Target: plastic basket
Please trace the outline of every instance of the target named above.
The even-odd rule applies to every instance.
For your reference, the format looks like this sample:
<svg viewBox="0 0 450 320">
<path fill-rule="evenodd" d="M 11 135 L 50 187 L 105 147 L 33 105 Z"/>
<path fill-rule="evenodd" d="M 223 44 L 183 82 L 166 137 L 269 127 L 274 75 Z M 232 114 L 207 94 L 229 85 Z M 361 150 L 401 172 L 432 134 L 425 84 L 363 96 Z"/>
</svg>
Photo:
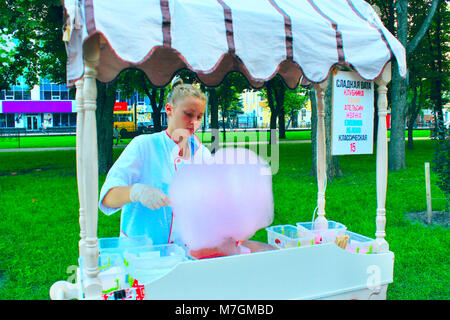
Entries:
<svg viewBox="0 0 450 320">
<path fill-rule="evenodd" d="M 162 276 L 168 272 L 179 263 L 185 260 L 186 257 L 185 252 L 181 247 L 175 244 L 166 244 L 168 245 L 149 246 L 135 247 L 126 249 L 124 253 L 124 259 L 130 279 L 128 279 L 131 283 L 134 279 L 138 279 L 139 283 L 147 283 L 156 279 Z"/>
<path fill-rule="evenodd" d="M 125 237 L 99 238 L 99 249 L 100 253 L 117 253 L 121 254 L 128 248 L 147 246 L 152 246 L 152 240 L 144 235 L 143 236 Z"/>
<path fill-rule="evenodd" d="M 278 225 L 266 228 L 268 239 L 268 243 L 275 246 L 279 248 L 290 248 L 295 247 L 313 245 L 313 236 L 302 236 L 298 231 L 297 227 L 290 225 Z"/>
<path fill-rule="evenodd" d="M 99 255 L 98 266 L 99 271 L 97 276 L 101 283 L 102 287 L 102 294 L 103 294 L 117 290 L 127 287 L 126 276 L 126 269 L 124 264 L 122 255 L 114 253 L 104 253 Z M 85 269 L 85 257 L 80 257 L 79 262 L 81 273 L 81 279 L 82 283 L 86 278 Z"/>
<path fill-rule="evenodd" d="M 315 222 L 298 222 L 296 225 L 300 236 L 304 237 L 307 236 L 313 236 L 315 244 L 333 242 L 335 238 L 339 235 L 344 234 L 347 229 L 346 225 L 333 221 L 328 221 L 328 225 L 326 229 L 318 229 Z"/>
<path fill-rule="evenodd" d="M 345 250 L 355 253 L 364 254 L 368 254 L 372 253 L 373 243 L 374 239 L 349 231 L 344 232 L 349 236 L 349 240 L 346 247 L 345 246 Z"/>
</svg>

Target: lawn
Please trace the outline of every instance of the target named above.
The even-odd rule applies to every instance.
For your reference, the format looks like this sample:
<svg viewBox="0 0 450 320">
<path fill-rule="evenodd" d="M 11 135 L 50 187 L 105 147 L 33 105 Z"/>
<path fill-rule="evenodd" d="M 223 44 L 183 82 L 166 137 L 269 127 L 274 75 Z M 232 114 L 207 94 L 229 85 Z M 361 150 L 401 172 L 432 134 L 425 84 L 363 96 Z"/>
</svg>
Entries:
<svg viewBox="0 0 450 320">
<path fill-rule="evenodd" d="M 0 149 L 25 148 L 40 148 L 63 147 L 76 147 L 76 136 L 30 136 L 10 137 L 0 136 Z M 239 132 L 228 131 L 226 134 L 226 142 L 233 142 L 235 139 L 239 141 L 245 141 L 247 136 L 248 141 L 268 141 L 269 133 L 258 133 L 253 131 Z M 279 139 L 288 141 L 299 140 L 303 141 L 311 139 L 311 133 L 310 129 L 305 131 L 286 131 L 286 139 Z M 202 133 L 200 130 L 197 135 L 202 142 L 207 143 L 211 143 L 211 132 Z M 416 130 L 412 133 L 414 137 L 430 137 L 430 130 Z M 124 145 L 128 144 L 131 139 L 123 139 L 119 144 Z M 220 142 L 223 142 L 223 134 L 221 131 L 219 135 Z M 405 132 L 405 137 L 407 136 L 407 132 Z M 388 130 L 388 137 L 390 133 Z"/>
<path fill-rule="evenodd" d="M 70 279 L 77 264 L 79 234 L 77 185 L 75 173 L 75 150 L 38 152 L 0 152 L 0 184 L 1 188 L 0 227 L 0 294 L 2 299 L 49 299 L 49 288 L 55 281 Z M 426 210 L 424 175 L 424 162 L 432 162 L 434 141 L 415 141 L 416 149 L 406 151 L 407 171 L 389 173 L 387 196 L 387 213 L 386 238 L 395 254 L 394 281 L 388 288 L 388 299 L 449 299 L 449 230 L 442 227 L 426 227 L 419 223 L 413 223 L 405 218 L 405 213 Z M 376 204 L 375 155 L 360 155 L 355 156 L 341 156 L 339 160 L 344 177 L 328 182 L 326 193 L 326 210 L 328 219 L 342 222 L 351 230 L 374 238 Z M 275 205 L 275 224 L 294 224 L 300 221 L 310 221 L 316 204 L 317 186 L 311 174 L 311 149 L 309 143 L 280 144 L 280 167 L 278 173 L 272 177 Z M 100 212 L 98 223 L 98 237 L 118 236 L 120 215 L 106 216 Z M 435 185 L 435 176 L 431 175 L 433 198 L 443 198 L 441 192 Z M 252 239 L 266 241 L 266 232 L 260 229 Z M 433 200 L 433 210 L 444 209 L 444 201 Z M 118 157 L 122 149 L 114 149 L 114 157 Z M 105 176 L 99 178 L 99 187 L 103 183 Z"/>
</svg>

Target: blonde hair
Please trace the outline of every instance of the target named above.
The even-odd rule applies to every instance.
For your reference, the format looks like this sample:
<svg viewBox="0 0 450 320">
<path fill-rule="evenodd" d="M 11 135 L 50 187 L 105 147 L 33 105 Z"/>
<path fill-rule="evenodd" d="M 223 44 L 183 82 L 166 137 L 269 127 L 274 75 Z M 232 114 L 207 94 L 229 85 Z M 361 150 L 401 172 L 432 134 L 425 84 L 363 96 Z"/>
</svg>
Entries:
<svg viewBox="0 0 450 320">
<path fill-rule="evenodd" d="M 171 104 L 172 106 L 177 104 L 179 101 L 188 96 L 196 97 L 206 102 L 207 100 L 206 94 L 202 92 L 199 87 L 191 84 L 184 84 L 181 78 L 174 78 L 171 84 L 172 90 L 169 95 L 167 102 Z"/>
</svg>

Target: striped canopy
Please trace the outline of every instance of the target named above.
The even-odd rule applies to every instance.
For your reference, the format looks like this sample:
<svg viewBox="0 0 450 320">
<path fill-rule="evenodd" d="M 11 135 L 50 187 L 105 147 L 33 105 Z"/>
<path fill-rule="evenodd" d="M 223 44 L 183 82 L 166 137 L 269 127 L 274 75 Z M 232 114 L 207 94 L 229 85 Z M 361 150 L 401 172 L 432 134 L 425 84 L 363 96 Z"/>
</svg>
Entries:
<svg viewBox="0 0 450 320">
<path fill-rule="evenodd" d="M 143 70 L 154 86 L 166 86 L 178 70 L 187 68 L 195 72 L 201 82 L 208 86 L 217 86 L 229 72 L 240 71 L 254 88 L 261 88 L 265 82 L 279 74 L 290 88 L 294 88 L 299 84 L 317 83 L 326 80 L 333 65 L 349 66 L 366 80 L 373 80 L 380 75 L 385 65 L 393 58 L 397 59 L 400 76 L 407 77 L 405 48 L 384 26 L 372 7 L 363 0 L 126 0 L 64 0 L 66 24 L 70 29 L 70 40 L 67 44 L 68 61 L 67 68 L 67 80 L 69 87 L 84 75 L 83 50 L 89 41 L 100 36 L 100 62 L 97 68 L 99 81 L 110 82 L 124 69 L 135 68 Z"/>
</svg>

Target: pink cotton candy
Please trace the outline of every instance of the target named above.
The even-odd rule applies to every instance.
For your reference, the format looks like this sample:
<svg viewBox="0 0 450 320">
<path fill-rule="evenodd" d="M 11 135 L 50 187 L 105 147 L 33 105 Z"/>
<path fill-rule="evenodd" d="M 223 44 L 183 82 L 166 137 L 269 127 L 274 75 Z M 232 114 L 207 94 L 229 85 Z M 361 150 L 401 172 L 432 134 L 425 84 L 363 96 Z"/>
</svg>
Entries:
<svg viewBox="0 0 450 320">
<path fill-rule="evenodd" d="M 218 151 L 208 163 L 198 164 L 187 164 L 177 172 L 169 189 L 169 194 L 178 230 L 182 239 L 191 249 L 195 250 L 219 246 L 230 238 L 237 241 L 243 241 L 249 239 L 258 230 L 271 224 L 273 220 L 273 207 L 272 178 L 268 164 L 253 152 L 243 148 L 225 148 Z"/>
</svg>

